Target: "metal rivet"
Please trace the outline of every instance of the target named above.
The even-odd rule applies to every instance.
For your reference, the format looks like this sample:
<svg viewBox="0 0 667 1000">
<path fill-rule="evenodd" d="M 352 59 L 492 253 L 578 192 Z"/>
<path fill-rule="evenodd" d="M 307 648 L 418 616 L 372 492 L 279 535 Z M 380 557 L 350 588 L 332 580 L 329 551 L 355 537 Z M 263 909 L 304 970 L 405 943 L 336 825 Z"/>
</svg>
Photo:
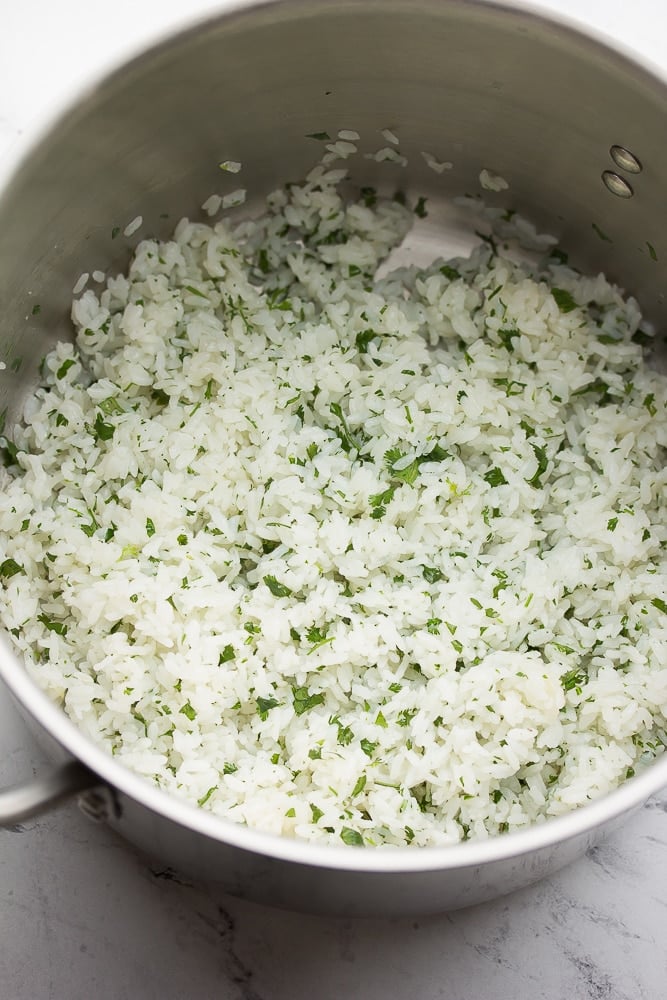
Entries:
<svg viewBox="0 0 667 1000">
<path fill-rule="evenodd" d="M 636 174 L 641 172 L 643 168 L 641 163 L 637 157 L 631 152 L 625 148 L 619 145 L 612 145 L 610 149 L 610 154 L 616 165 L 621 169 L 627 172 Z"/>
<path fill-rule="evenodd" d="M 609 191 L 615 195 L 622 198 L 629 198 L 633 196 L 633 190 L 629 183 L 619 175 L 611 171 L 604 171 L 602 174 L 602 180 Z"/>
</svg>

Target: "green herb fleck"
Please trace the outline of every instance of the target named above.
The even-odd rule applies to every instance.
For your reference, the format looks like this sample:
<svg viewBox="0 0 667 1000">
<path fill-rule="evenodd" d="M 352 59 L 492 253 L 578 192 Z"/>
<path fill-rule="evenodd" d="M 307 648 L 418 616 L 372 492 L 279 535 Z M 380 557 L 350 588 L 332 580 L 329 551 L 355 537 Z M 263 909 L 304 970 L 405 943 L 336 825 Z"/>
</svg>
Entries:
<svg viewBox="0 0 667 1000">
<path fill-rule="evenodd" d="M 351 846 L 363 847 L 364 845 L 363 838 L 359 832 L 349 827 L 342 827 L 340 834 L 341 838 L 346 845 Z"/>
<path fill-rule="evenodd" d="M 257 713 L 262 721 L 266 720 L 268 716 L 268 712 L 279 705 L 279 701 L 272 696 L 265 698 L 260 696 L 256 698 Z"/>
<path fill-rule="evenodd" d="M 113 436 L 115 429 L 114 425 L 104 421 L 102 414 L 98 413 L 93 426 L 96 441 L 109 441 Z"/>
<path fill-rule="evenodd" d="M 537 469 L 533 476 L 525 481 L 534 488 L 541 488 L 542 484 L 541 479 L 548 466 L 548 461 L 545 447 L 531 445 L 538 464 Z"/>
<path fill-rule="evenodd" d="M 507 350 L 508 352 L 513 353 L 514 351 L 513 339 L 520 336 L 520 331 L 516 329 L 507 328 L 498 330 L 498 336 L 502 344 Z"/>
<path fill-rule="evenodd" d="M 59 367 L 56 372 L 56 378 L 60 380 L 64 378 L 64 377 L 71 367 L 75 365 L 77 359 L 71 358 L 67 358 Z"/>
<path fill-rule="evenodd" d="M 367 776 L 363 773 L 357 780 L 353 789 L 351 793 L 351 797 L 355 797 L 362 792 L 366 784 L 367 780 Z"/>
<path fill-rule="evenodd" d="M 445 264 L 439 268 L 441 274 L 451 281 L 457 280 L 461 278 L 460 272 L 455 268 L 449 265 Z"/>
<path fill-rule="evenodd" d="M 11 557 L 5 559 L 0 565 L 0 578 L 8 579 L 20 573 L 24 573 L 24 568 Z"/>
<path fill-rule="evenodd" d="M 267 575 L 263 579 L 265 584 L 273 595 L 276 597 L 288 597 L 292 595 L 293 591 L 287 586 L 277 580 L 275 576 Z"/>
<path fill-rule="evenodd" d="M 234 649 L 231 644 L 226 644 L 219 656 L 218 665 L 221 665 L 234 659 L 236 654 Z"/>
<path fill-rule="evenodd" d="M 299 716 L 316 706 L 324 703 L 325 699 L 323 693 L 310 694 L 307 687 L 292 687 L 293 699 L 293 705 L 296 716 Z"/>
<path fill-rule="evenodd" d="M 152 537 L 155 533 L 156 529 L 153 520 L 149 517 L 147 517 L 146 520 L 145 530 L 148 537 Z"/>
<path fill-rule="evenodd" d="M 60 636 L 64 637 L 67 633 L 68 628 L 66 624 L 49 618 L 46 614 L 43 613 L 38 616 L 38 620 L 49 630 Z"/>
<path fill-rule="evenodd" d="M 649 393 L 651 394 L 647 394 L 643 401 L 643 405 L 647 410 L 652 417 L 656 415 L 657 411 L 655 404 L 655 397 L 654 393 Z"/>
<path fill-rule="evenodd" d="M 507 484 L 507 480 L 499 467 L 494 467 L 485 474 L 484 479 L 490 486 L 495 487 L 502 485 Z"/>
<path fill-rule="evenodd" d="M 213 786 L 198 800 L 198 804 L 201 808 L 210 798 L 217 788 L 217 786 Z"/>
<path fill-rule="evenodd" d="M 358 333 L 356 336 L 355 341 L 357 348 L 360 354 L 366 354 L 368 351 L 368 347 L 371 341 L 376 337 L 381 336 L 377 332 L 371 329 L 367 329 Z"/>
<path fill-rule="evenodd" d="M 551 289 L 551 293 L 558 307 L 560 312 L 565 314 L 571 312 L 579 306 L 569 291 L 555 287 Z"/>
<path fill-rule="evenodd" d="M 441 570 L 436 567 L 422 566 L 422 574 L 424 578 L 428 583 L 433 584 L 443 579 L 444 575 Z"/>
<path fill-rule="evenodd" d="M 581 688 L 588 680 L 588 676 L 585 670 L 581 670 L 578 668 L 574 668 L 561 676 L 561 683 L 564 690 L 569 691 L 574 689 L 577 693 L 581 693 Z"/>
<path fill-rule="evenodd" d="M 193 721 L 197 717 L 197 713 L 191 704 L 189 700 L 180 708 L 179 712 L 188 718 L 189 721 Z"/>
</svg>

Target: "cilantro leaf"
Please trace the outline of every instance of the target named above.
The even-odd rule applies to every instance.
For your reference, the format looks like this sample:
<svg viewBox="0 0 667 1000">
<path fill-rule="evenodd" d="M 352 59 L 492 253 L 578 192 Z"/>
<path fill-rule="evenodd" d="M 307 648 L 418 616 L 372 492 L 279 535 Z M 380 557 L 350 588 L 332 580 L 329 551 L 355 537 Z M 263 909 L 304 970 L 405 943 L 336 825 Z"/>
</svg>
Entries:
<svg viewBox="0 0 667 1000">
<path fill-rule="evenodd" d="M 484 479 L 490 486 L 495 487 L 506 484 L 508 483 L 501 469 L 497 467 L 494 467 L 485 474 Z"/>
<path fill-rule="evenodd" d="M 323 693 L 310 694 L 306 686 L 292 687 L 293 699 L 293 705 L 296 716 L 299 716 L 316 706 L 324 703 L 325 699 Z"/>
<path fill-rule="evenodd" d="M 268 716 L 268 712 L 272 709 L 279 706 L 279 701 L 272 696 L 265 698 L 260 696 L 255 699 L 257 707 L 257 713 L 262 721 L 266 720 Z"/>
<path fill-rule="evenodd" d="M 9 557 L 4 560 L 0 565 L 0 577 L 8 579 L 20 573 L 24 573 L 24 569 L 22 565 L 18 564 L 13 558 Z"/>
<path fill-rule="evenodd" d="M 548 464 L 546 449 L 535 445 L 531 445 L 536 459 L 538 463 L 537 470 L 531 478 L 525 481 L 534 488 L 540 488 L 542 485 L 541 478 L 547 468 Z"/>
<path fill-rule="evenodd" d="M 276 597 L 287 597 L 292 595 L 293 591 L 287 586 L 277 580 L 275 576 L 267 575 L 263 579 L 265 584 L 273 595 Z"/>
<path fill-rule="evenodd" d="M 555 287 L 551 289 L 551 293 L 561 313 L 566 314 L 572 311 L 578 307 L 578 305 L 569 291 Z"/>
</svg>

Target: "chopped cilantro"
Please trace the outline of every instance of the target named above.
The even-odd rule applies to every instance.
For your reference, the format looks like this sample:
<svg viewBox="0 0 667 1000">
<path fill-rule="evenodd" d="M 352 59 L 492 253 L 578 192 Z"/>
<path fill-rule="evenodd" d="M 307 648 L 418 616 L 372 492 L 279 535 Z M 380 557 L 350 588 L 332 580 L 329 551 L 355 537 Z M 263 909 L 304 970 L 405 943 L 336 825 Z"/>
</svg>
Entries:
<svg viewBox="0 0 667 1000">
<path fill-rule="evenodd" d="M 191 285 L 184 285 L 185 290 L 198 297 L 208 300 L 208 296 L 200 290 L 195 287 Z"/>
<path fill-rule="evenodd" d="M 422 575 L 427 582 L 431 584 L 435 583 L 443 579 L 444 575 L 440 569 L 436 567 L 422 566 Z"/>
<path fill-rule="evenodd" d="M 546 449 L 535 445 L 531 445 L 538 464 L 537 469 L 533 476 L 525 481 L 534 488 L 540 488 L 542 485 L 541 478 L 546 470 L 548 465 Z"/>
<path fill-rule="evenodd" d="M 168 405 L 170 396 L 163 390 L 159 388 L 155 388 L 151 390 L 151 397 L 158 405 L 163 406 Z"/>
<path fill-rule="evenodd" d="M 217 788 L 217 786 L 213 786 L 198 800 L 198 804 L 201 808 L 210 798 Z"/>
<path fill-rule="evenodd" d="M 355 797 L 362 792 L 366 784 L 367 780 L 367 776 L 363 773 L 357 780 L 353 789 L 351 793 L 351 797 Z"/>
<path fill-rule="evenodd" d="M 412 719 L 417 713 L 417 708 L 410 709 L 404 709 L 399 713 L 397 721 L 399 726 L 403 727 L 407 727 Z"/>
<path fill-rule="evenodd" d="M 268 712 L 279 705 L 279 701 L 272 696 L 265 698 L 260 696 L 256 698 L 257 713 L 262 721 L 266 720 L 268 716 Z"/>
<path fill-rule="evenodd" d="M 60 636 L 64 637 L 67 633 L 67 626 L 65 623 L 53 620 L 43 613 L 38 616 L 38 620 L 49 630 Z"/>
<path fill-rule="evenodd" d="M 310 694 L 307 687 L 301 686 L 292 688 L 294 710 L 296 715 L 299 716 L 316 706 L 324 703 L 325 699 L 323 693 Z"/>
<path fill-rule="evenodd" d="M 10 557 L 4 560 L 0 565 L 0 578 L 8 579 L 20 573 L 24 573 L 24 568 L 20 564 Z"/>
<path fill-rule="evenodd" d="M 104 421 L 102 414 L 98 413 L 94 422 L 93 427 L 94 434 L 97 441 L 108 441 L 113 437 L 115 429 L 114 425 Z"/>
<path fill-rule="evenodd" d="M 579 306 L 569 291 L 555 287 L 551 289 L 551 293 L 557 305 L 560 312 L 565 314 L 571 312 Z"/>
<path fill-rule="evenodd" d="M 649 413 L 652 417 L 656 415 L 657 411 L 655 404 L 655 397 L 654 393 L 649 393 L 651 394 L 647 394 L 643 401 L 643 406 Z"/>
<path fill-rule="evenodd" d="M 267 575 L 263 579 L 265 584 L 273 595 L 276 597 L 288 597 L 292 595 L 293 591 L 287 586 L 277 580 L 275 576 Z"/>
<path fill-rule="evenodd" d="M 184 715 L 189 721 L 193 721 L 197 717 L 197 713 L 191 704 L 189 700 L 180 708 L 179 713 Z"/>
<path fill-rule="evenodd" d="M 561 682 L 562 686 L 565 691 L 575 690 L 581 694 L 581 687 L 588 681 L 588 677 L 587 673 L 584 669 L 574 668 L 561 676 Z"/>
<path fill-rule="evenodd" d="M 503 346 L 506 348 L 508 352 L 513 353 L 514 350 L 513 339 L 520 336 L 520 331 L 516 329 L 508 328 L 498 330 L 498 336 Z"/>
<path fill-rule="evenodd" d="M 156 529 L 153 520 L 149 517 L 147 517 L 146 520 L 145 530 L 148 537 L 152 537 L 155 533 Z"/>
<path fill-rule="evenodd" d="M 494 467 L 485 474 L 484 479 L 490 486 L 495 487 L 506 484 L 508 483 L 501 469 L 497 467 Z"/>
<path fill-rule="evenodd" d="M 371 329 L 367 329 L 358 333 L 356 336 L 355 341 L 357 348 L 360 354 L 366 354 L 368 351 L 368 346 L 375 337 L 382 336 Z"/>
<path fill-rule="evenodd" d="M 357 831 L 348 827 L 343 827 L 340 832 L 340 836 L 344 843 L 349 846 L 354 846 L 363 847 L 364 845 L 362 835 Z"/>
<path fill-rule="evenodd" d="M 56 372 L 56 378 L 60 380 L 64 378 L 64 377 L 71 367 L 75 365 L 77 359 L 71 358 L 67 358 L 59 367 Z"/>
<path fill-rule="evenodd" d="M 461 278 L 460 272 L 455 268 L 449 265 L 445 264 L 439 268 L 441 274 L 451 281 L 457 280 Z"/>
<path fill-rule="evenodd" d="M 231 644 L 226 644 L 219 656 L 218 665 L 221 665 L 234 659 L 236 654 L 234 648 Z"/>
<path fill-rule="evenodd" d="M 330 410 L 338 419 L 340 423 L 337 433 L 344 451 L 348 452 L 352 450 L 359 451 L 360 447 L 357 439 L 351 431 L 349 427 L 345 416 L 339 403 L 330 403 Z"/>
</svg>

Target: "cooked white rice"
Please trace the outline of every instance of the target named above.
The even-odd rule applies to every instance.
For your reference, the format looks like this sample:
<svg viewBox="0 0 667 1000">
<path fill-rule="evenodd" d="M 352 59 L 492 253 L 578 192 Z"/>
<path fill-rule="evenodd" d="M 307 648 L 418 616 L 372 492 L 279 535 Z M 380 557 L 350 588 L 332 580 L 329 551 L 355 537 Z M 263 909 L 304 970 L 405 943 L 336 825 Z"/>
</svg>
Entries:
<svg viewBox="0 0 667 1000">
<path fill-rule="evenodd" d="M 393 201 L 344 203 L 336 187 L 343 173 L 319 165 L 304 184 L 274 193 L 262 220 L 234 225 L 181 222 L 170 242 L 142 241 L 127 275 L 108 279 L 101 295 L 89 289 L 73 305 L 75 342 L 60 344 L 44 361 L 43 382 L 12 437 L 19 454 L 3 476 L 0 500 L 1 614 L 37 681 L 83 730 L 128 766 L 169 791 L 239 823 L 326 843 L 437 845 L 510 831 L 572 809 L 610 790 L 664 748 L 667 707 L 665 466 L 667 381 L 643 365 L 638 307 L 601 277 L 583 278 L 554 258 L 533 272 L 483 247 L 464 259 L 376 278 L 376 269 L 411 226 L 411 211 Z"/>
</svg>

